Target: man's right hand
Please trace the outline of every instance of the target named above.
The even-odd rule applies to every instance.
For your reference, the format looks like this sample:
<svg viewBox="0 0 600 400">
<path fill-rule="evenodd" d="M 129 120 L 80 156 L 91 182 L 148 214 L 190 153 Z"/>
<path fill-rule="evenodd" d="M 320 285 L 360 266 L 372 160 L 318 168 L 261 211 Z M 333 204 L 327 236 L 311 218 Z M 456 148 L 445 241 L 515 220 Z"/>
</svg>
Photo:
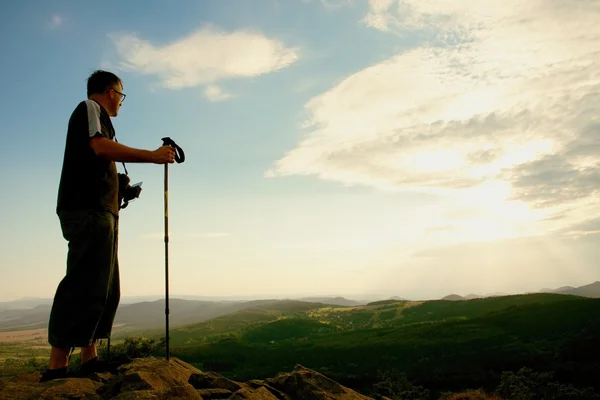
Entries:
<svg viewBox="0 0 600 400">
<path fill-rule="evenodd" d="M 172 146 L 164 145 L 153 151 L 152 154 L 153 155 L 152 160 L 153 163 L 158 164 L 174 163 L 175 159 L 175 150 Z"/>
</svg>

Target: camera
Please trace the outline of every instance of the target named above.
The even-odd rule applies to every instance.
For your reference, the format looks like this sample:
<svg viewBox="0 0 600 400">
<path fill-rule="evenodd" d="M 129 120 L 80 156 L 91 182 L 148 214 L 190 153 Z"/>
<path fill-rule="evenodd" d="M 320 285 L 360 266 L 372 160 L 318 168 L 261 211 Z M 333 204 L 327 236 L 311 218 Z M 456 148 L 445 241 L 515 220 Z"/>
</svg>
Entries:
<svg viewBox="0 0 600 400">
<path fill-rule="evenodd" d="M 128 203 L 136 198 L 138 198 L 142 189 L 141 186 L 142 182 L 132 185 L 130 185 L 130 178 L 126 174 L 118 173 L 119 186 L 118 197 L 119 209 L 123 209 L 127 207 Z"/>
</svg>

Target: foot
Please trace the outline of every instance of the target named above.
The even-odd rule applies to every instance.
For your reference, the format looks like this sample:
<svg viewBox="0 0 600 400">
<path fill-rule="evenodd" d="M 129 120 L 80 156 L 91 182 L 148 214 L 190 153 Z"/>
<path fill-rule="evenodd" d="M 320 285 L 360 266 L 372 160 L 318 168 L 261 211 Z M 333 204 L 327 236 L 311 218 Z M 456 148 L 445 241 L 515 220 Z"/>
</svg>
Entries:
<svg viewBox="0 0 600 400">
<path fill-rule="evenodd" d="M 67 378 L 68 371 L 68 367 L 61 367 L 63 368 L 58 368 L 48 369 L 42 373 L 39 383 L 52 380 L 56 379 L 60 379 Z"/>
<path fill-rule="evenodd" d="M 116 373 L 115 367 L 105 360 L 101 360 L 96 356 L 81 364 L 81 366 L 76 372 L 75 370 L 74 376 L 79 377 L 85 377 L 93 373 L 97 373 L 108 372 L 114 374 Z"/>
</svg>

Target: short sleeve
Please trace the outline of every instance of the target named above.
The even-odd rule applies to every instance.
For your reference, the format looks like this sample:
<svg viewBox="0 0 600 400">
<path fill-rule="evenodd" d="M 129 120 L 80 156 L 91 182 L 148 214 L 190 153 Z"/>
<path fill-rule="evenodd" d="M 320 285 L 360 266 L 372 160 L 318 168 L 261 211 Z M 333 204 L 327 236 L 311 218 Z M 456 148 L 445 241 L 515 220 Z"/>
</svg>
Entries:
<svg viewBox="0 0 600 400">
<path fill-rule="evenodd" d="M 90 138 L 95 137 L 93 136 L 99 135 L 104 136 L 102 129 L 100 120 L 101 110 L 99 104 L 92 100 L 86 100 L 87 111 L 88 127 L 88 134 Z"/>
</svg>

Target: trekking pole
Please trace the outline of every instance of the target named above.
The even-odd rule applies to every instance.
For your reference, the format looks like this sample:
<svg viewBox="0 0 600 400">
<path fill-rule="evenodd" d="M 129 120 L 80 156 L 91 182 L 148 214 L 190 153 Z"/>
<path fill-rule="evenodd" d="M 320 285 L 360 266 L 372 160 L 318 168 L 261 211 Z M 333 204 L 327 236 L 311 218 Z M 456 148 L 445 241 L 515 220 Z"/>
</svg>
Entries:
<svg viewBox="0 0 600 400">
<path fill-rule="evenodd" d="M 168 164 L 164 164 L 164 224 L 165 234 L 164 238 L 165 248 L 165 305 L 166 327 L 166 356 L 167 362 L 169 359 L 169 282 L 168 263 L 169 259 L 168 252 L 169 247 L 168 246 L 169 239 L 168 234 Z"/>
<path fill-rule="evenodd" d="M 168 265 L 169 261 L 168 248 L 169 241 L 168 230 L 168 162 L 164 166 L 164 225 L 165 233 L 164 231 L 165 254 L 165 306 L 166 328 L 166 360 L 169 361 L 169 280 Z M 163 146 L 168 145 L 176 148 L 175 161 L 178 163 L 182 163 L 185 159 L 185 155 L 183 151 L 173 140 L 168 137 L 162 138 Z"/>
</svg>

